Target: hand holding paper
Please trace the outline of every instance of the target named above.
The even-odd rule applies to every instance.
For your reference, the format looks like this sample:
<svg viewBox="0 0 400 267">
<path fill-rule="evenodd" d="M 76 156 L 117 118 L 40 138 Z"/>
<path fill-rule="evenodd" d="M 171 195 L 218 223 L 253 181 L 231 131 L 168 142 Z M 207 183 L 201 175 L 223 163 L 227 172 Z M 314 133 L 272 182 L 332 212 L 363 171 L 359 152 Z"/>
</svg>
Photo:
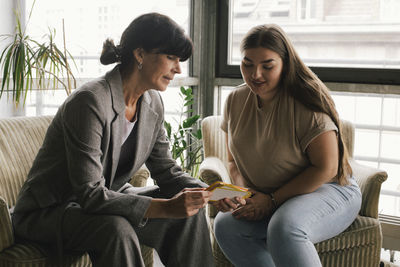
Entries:
<svg viewBox="0 0 400 267">
<path fill-rule="evenodd" d="M 247 198 L 251 196 L 251 192 L 248 189 L 237 186 L 234 185 L 221 182 L 215 182 L 206 189 L 207 191 L 211 191 L 212 195 L 210 199 L 211 202 L 226 198 L 232 199 L 236 197 Z"/>
</svg>

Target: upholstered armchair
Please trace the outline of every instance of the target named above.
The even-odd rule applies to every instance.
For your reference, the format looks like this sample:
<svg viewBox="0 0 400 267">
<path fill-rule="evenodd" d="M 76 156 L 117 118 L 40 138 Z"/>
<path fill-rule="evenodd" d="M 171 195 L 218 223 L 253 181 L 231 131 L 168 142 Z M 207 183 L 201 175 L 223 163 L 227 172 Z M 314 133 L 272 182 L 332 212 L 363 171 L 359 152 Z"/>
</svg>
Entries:
<svg viewBox="0 0 400 267">
<path fill-rule="evenodd" d="M 351 160 L 354 175 L 362 191 L 362 207 L 355 221 L 342 233 L 337 236 L 325 241 L 315 244 L 323 266 L 327 267 L 379 267 L 382 239 L 381 227 L 378 218 L 378 204 L 381 185 L 387 178 L 387 173 L 376 169 L 361 165 Z M 230 183 L 230 179 L 227 169 L 227 154 L 225 144 L 225 133 L 220 129 L 220 125 L 222 118 L 219 116 L 210 116 L 202 120 L 202 125 L 204 152 L 205 158 L 200 167 L 200 178 L 207 183 L 211 184 L 216 181 L 221 181 Z M 352 124 L 348 122 L 342 121 L 344 140 L 349 152 L 353 157 L 354 139 L 354 128 Z M 213 252 L 217 267 L 233 266 L 225 257 L 213 236 Z M 209 205 L 209 215 L 211 224 L 213 227 L 213 221 L 217 213 L 213 206 Z"/>
<path fill-rule="evenodd" d="M 63 258 L 63 262 L 56 266 L 54 262 L 50 262 L 48 257 L 41 247 L 34 243 L 17 241 L 14 236 L 11 223 L 9 209 L 15 205 L 17 196 L 20 190 L 39 148 L 43 141 L 48 126 L 52 119 L 49 115 L 41 117 L 22 117 L 6 119 L 0 119 L 0 267 L 36 267 L 53 266 L 51 267 L 63 266 L 84 267 L 91 266 L 90 260 L 87 254 L 80 256 L 66 254 Z M 143 168 L 138 171 L 132 178 L 131 183 L 135 186 L 145 186 L 149 174 L 148 170 Z M 153 249 L 143 246 L 141 246 L 142 253 L 146 266 L 153 266 Z"/>
</svg>

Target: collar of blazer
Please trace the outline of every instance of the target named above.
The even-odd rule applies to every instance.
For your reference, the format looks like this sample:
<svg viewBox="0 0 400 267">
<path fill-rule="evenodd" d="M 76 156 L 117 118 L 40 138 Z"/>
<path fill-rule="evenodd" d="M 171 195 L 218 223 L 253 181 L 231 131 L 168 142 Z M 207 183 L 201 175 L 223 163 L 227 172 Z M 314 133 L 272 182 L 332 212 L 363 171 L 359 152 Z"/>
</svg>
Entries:
<svg viewBox="0 0 400 267">
<path fill-rule="evenodd" d="M 120 148 L 122 144 L 121 135 L 121 131 L 124 121 L 125 102 L 124 102 L 122 86 L 122 81 L 118 64 L 114 69 L 106 73 L 105 78 L 110 87 L 112 105 L 113 109 L 116 113 L 116 117 L 111 126 L 112 128 L 112 145 L 113 143 L 110 185 L 112 185 L 119 160 L 120 152 Z M 138 119 L 138 126 L 137 141 L 134 163 L 133 162 L 132 174 L 138 170 L 143 164 L 145 160 L 145 157 L 148 153 L 148 147 L 152 139 L 153 135 L 148 133 L 154 132 L 159 115 L 158 112 L 151 107 L 152 98 L 150 93 L 147 91 L 143 94 L 140 106 L 140 111 Z"/>
<path fill-rule="evenodd" d="M 106 73 L 105 78 L 106 80 L 109 84 L 111 90 L 112 104 L 114 111 L 118 114 L 124 111 L 125 111 L 125 102 L 123 96 L 122 84 L 122 80 L 121 75 L 119 69 L 119 65 L 117 65 L 110 71 Z M 151 103 L 151 98 L 147 91 L 143 94 L 142 101 L 143 102 L 149 104 Z"/>
</svg>

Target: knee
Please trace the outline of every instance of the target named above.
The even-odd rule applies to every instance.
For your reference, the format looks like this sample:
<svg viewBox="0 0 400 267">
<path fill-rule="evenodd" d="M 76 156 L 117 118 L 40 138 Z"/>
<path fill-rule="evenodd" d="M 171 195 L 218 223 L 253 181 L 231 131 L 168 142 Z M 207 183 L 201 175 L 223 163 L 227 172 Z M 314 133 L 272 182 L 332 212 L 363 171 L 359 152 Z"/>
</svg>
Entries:
<svg viewBox="0 0 400 267">
<path fill-rule="evenodd" d="M 233 226 L 231 225 L 233 224 L 232 219 L 235 219 L 229 213 L 225 213 L 219 212 L 215 218 L 214 223 L 214 233 L 217 240 L 225 239 L 223 238 L 228 234 L 236 233 L 236 231 L 232 231 Z"/>
<path fill-rule="evenodd" d="M 105 236 L 109 243 L 111 241 L 117 242 L 134 241 L 134 242 L 138 240 L 136 233 L 134 229 L 128 220 L 123 217 L 119 216 L 103 216 L 105 217 L 100 219 L 103 221 L 102 227 L 99 234 Z"/>
<path fill-rule="evenodd" d="M 298 240 L 303 240 L 307 239 L 307 234 L 302 228 L 296 220 L 291 220 L 282 216 L 276 216 L 278 217 L 273 216 L 270 221 L 268 226 L 267 235 L 267 243 L 273 246 L 279 244 L 286 243 L 286 241 L 291 242 Z"/>
<path fill-rule="evenodd" d="M 245 221 L 234 218 L 231 213 L 225 213 L 219 212 L 215 219 L 214 224 L 214 230 L 215 236 L 218 241 L 223 240 L 227 240 L 227 239 L 231 240 L 236 239 L 250 238 L 254 236 L 255 231 L 255 227 L 252 222 Z"/>
</svg>

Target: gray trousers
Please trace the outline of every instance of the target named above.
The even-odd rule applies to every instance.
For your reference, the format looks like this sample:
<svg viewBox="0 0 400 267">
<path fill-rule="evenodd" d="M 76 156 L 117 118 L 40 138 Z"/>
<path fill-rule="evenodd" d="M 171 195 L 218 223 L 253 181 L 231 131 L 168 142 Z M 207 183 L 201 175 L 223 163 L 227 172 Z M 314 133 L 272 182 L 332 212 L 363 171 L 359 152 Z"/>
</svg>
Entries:
<svg viewBox="0 0 400 267">
<path fill-rule="evenodd" d="M 128 220 L 121 216 L 89 214 L 85 213 L 81 207 L 77 205 L 70 205 L 63 213 L 61 227 L 59 231 L 55 225 L 60 212 L 59 207 L 49 208 L 22 214 L 13 214 L 13 222 L 17 236 L 44 244 L 56 245 L 56 240 L 61 238 L 63 249 L 76 252 L 87 252 L 91 259 L 93 266 L 116 267 L 140 267 L 144 266 L 139 243 L 155 248 L 165 266 L 203 267 L 214 266 L 214 262 L 211 248 L 209 232 L 204 210 L 204 208 L 196 215 L 183 219 L 149 219 L 144 227 L 133 227 Z"/>
<path fill-rule="evenodd" d="M 63 228 L 64 247 L 70 250 L 87 251 L 94 266 L 144 266 L 139 245 L 139 243 L 155 248 L 158 253 L 163 264 L 167 266 L 182 266 L 189 267 L 193 266 L 206 267 L 214 265 L 210 243 L 210 239 L 206 221 L 203 210 L 197 215 L 184 219 L 150 219 L 144 227 L 134 227 L 124 218 L 119 216 L 101 215 L 90 215 L 83 213 L 81 208 L 73 208 L 68 209 L 65 214 Z"/>
</svg>

